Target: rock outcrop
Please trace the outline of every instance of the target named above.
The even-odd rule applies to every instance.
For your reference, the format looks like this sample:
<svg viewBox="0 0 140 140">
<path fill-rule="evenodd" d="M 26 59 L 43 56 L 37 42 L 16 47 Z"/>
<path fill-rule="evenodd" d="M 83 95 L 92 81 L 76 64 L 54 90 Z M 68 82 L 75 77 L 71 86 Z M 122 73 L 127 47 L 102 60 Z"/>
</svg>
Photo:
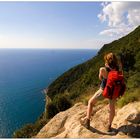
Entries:
<svg viewBox="0 0 140 140">
<path fill-rule="evenodd" d="M 140 137 L 140 102 L 135 102 L 129 104 L 125 106 L 121 109 L 117 109 L 115 119 L 114 117 L 112 128 L 113 126 L 115 134 L 110 134 L 106 132 L 106 128 L 108 124 L 108 119 L 109 113 L 108 106 L 106 106 L 100 105 L 95 108 L 91 120 L 91 126 L 89 130 L 84 127 L 80 124 L 80 119 L 86 115 L 86 112 L 87 106 L 83 105 L 82 103 L 78 103 L 76 104 L 71 108 L 63 112 L 58 113 L 58 114 L 51 119 L 40 131 L 37 135 L 36 138 L 123 138 Z"/>
</svg>

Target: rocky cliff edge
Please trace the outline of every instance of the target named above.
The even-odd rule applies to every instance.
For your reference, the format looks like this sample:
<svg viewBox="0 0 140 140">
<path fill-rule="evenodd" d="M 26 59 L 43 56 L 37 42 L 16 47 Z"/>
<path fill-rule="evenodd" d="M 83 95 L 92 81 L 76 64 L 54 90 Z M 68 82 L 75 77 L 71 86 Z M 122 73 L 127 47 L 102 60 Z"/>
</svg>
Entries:
<svg viewBox="0 0 140 140">
<path fill-rule="evenodd" d="M 98 106 L 94 108 L 94 111 L 91 120 L 91 126 L 89 130 L 84 127 L 80 124 L 80 118 L 85 117 L 86 113 L 87 106 L 83 105 L 82 103 L 78 103 L 74 105 L 74 106 L 67 110 L 59 113 L 50 120 L 40 131 L 36 136 L 36 138 L 123 138 L 140 137 L 140 102 L 134 102 L 128 104 L 122 108 L 116 110 L 116 113 L 112 126 L 114 129 L 115 133 L 113 134 L 109 134 L 106 132 L 106 128 L 108 124 L 108 118 L 109 114 L 108 105 L 102 106 L 104 105 L 98 105 Z"/>
</svg>

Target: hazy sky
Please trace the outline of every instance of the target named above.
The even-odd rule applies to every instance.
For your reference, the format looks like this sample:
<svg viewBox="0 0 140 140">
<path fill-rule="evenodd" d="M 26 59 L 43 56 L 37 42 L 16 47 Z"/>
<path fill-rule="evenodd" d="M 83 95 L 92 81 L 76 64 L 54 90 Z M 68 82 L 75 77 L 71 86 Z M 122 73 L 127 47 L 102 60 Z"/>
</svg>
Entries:
<svg viewBox="0 0 140 140">
<path fill-rule="evenodd" d="M 133 30 L 135 28 L 140 24 L 140 2 L 4 2 L 0 1 L 0 48 L 77 48 L 87 48 L 91 48 L 95 49 L 100 48 L 105 44 L 115 39 L 117 39 Z"/>
</svg>

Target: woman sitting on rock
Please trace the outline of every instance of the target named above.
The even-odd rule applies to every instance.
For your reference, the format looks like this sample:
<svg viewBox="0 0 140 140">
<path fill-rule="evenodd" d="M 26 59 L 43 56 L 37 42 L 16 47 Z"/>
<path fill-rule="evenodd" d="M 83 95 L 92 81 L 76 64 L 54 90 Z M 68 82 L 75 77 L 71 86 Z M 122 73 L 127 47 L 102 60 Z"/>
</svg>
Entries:
<svg viewBox="0 0 140 140">
<path fill-rule="evenodd" d="M 104 89 L 106 85 L 108 73 L 111 70 L 118 70 L 119 68 L 117 57 L 112 53 L 108 53 L 108 54 L 104 56 L 105 66 L 106 67 L 101 67 L 99 70 L 99 79 L 101 80 L 101 84 L 99 90 L 93 95 L 88 102 L 87 113 L 86 117 L 81 119 L 81 124 L 85 126 L 85 127 L 89 129 L 90 127 L 90 120 L 92 112 L 92 109 L 95 104 L 97 101 L 102 95 Z M 117 100 L 113 99 L 109 99 L 109 107 L 110 111 L 109 118 L 109 124 L 107 129 L 109 129 L 106 131 L 110 132 L 112 131 L 111 128 L 112 122 L 115 115 L 115 101 Z"/>
</svg>

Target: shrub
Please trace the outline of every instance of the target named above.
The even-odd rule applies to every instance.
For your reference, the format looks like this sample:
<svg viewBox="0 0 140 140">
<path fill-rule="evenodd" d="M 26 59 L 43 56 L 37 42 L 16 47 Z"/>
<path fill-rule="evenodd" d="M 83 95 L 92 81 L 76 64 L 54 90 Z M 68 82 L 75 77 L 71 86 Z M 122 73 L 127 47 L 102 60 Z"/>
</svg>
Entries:
<svg viewBox="0 0 140 140">
<path fill-rule="evenodd" d="M 28 124 L 24 126 L 20 129 L 14 132 L 13 137 L 16 138 L 29 138 L 33 135 L 32 134 L 34 127 L 34 125 L 32 124 Z"/>
<path fill-rule="evenodd" d="M 63 111 L 71 107 L 72 104 L 70 100 L 67 96 L 68 95 L 63 94 L 65 95 L 59 95 L 54 98 L 53 102 L 56 106 L 59 112 L 62 111 Z"/>
<path fill-rule="evenodd" d="M 44 115 L 45 115 L 44 111 L 38 118 L 35 123 L 33 123 L 27 124 L 23 126 L 14 132 L 12 136 L 14 138 L 30 138 L 36 135 L 37 135 L 37 134 L 43 126 L 45 126 L 48 121 L 48 119 L 46 119 Z"/>
<path fill-rule="evenodd" d="M 139 87 L 140 83 L 140 72 L 138 72 L 130 77 L 129 78 L 127 82 L 127 87 L 130 88 L 130 89 Z"/>
<path fill-rule="evenodd" d="M 51 102 L 47 105 L 46 110 L 46 118 L 49 119 L 56 115 L 59 111 L 58 110 L 55 104 L 53 103 L 55 102 Z"/>
<path fill-rule="evenodd" d="M 120 99 L 117 101 L 117 105 L 118 107 L 122 107 L 127 104 L 131 102 L 137 101 L 140 100 L 140 95 L 139 97 L 140 92 L 140 88 L 135 90 L 127 92 L 126 92 L 124 96 Z"/>
<path fill-rule="evenodd" d="M 45 127 L 45 125 L 47 122 L 48 121 L 44 119 L 40 119 L 39 121 L 39 119 L 33 124 L 27 124 L 22 127 L 14 132 L 12 137 L 15 138 L 30 138 L 36 135 L 40 130 L 44 125 Z"/>
</svg>

